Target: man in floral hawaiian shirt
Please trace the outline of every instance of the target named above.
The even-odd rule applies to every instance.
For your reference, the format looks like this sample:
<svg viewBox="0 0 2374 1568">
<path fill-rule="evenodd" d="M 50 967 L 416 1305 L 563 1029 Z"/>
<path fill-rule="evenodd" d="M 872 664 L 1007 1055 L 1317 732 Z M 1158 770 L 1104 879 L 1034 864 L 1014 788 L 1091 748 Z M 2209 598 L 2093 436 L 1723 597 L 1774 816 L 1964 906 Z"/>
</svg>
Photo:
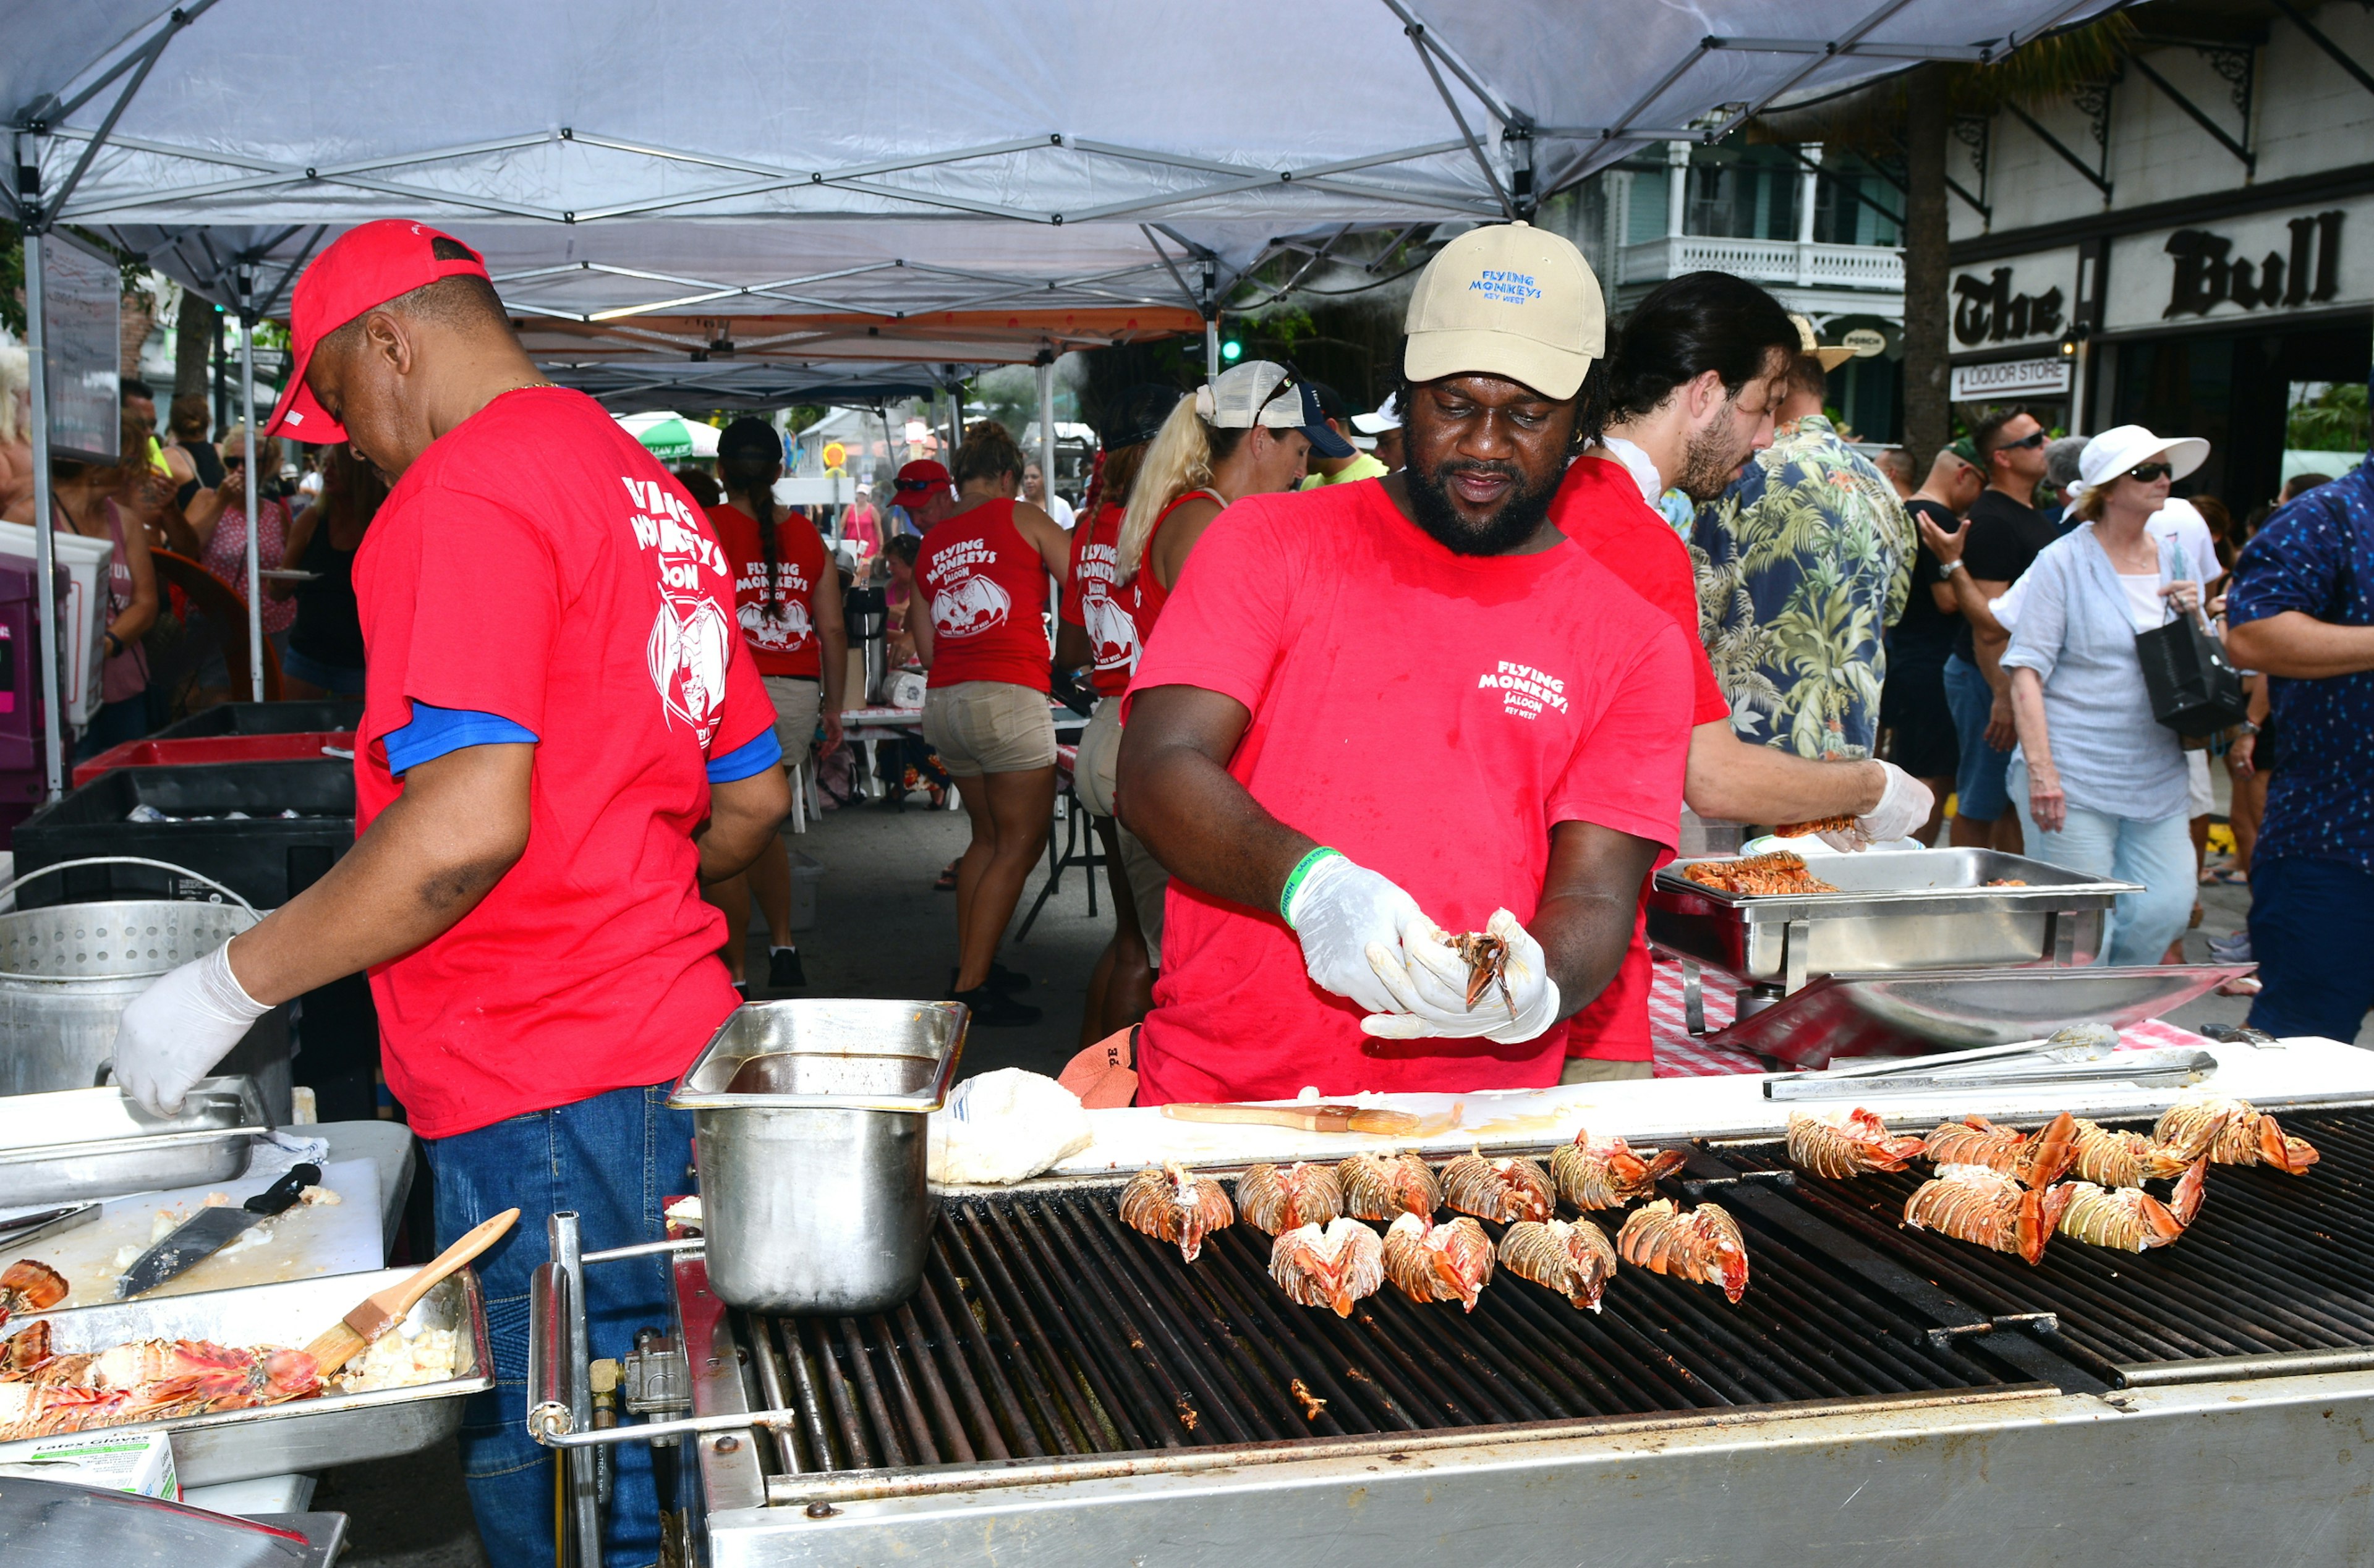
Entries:
<svg viewBox="0 0 2374 1568">
<path fill-rule="evenodd" d="M 1918 538 L 1891 486 L 1871 462 L 1846 444 L 1824 412 L 1828 373 L 1853 351 L 1818 346 L 1809 322 L 1797 318 L 1803 345 L 1775 418 L 1779 435 L 1722 497 L 1699 509 L 1691 542 L 1705 644 L 1741 738 L 1810 757 L 1865 758 L 1874 753 L 1886 670 L 1885 632 L 1904 612 Z"/>
</svg>

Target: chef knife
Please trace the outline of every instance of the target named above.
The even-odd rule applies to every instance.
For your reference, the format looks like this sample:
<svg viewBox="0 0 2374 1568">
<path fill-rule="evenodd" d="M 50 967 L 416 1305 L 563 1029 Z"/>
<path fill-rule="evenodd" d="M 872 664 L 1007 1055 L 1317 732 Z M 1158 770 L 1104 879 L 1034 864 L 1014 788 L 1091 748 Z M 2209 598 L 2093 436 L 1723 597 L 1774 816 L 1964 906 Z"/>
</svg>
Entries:
<svg viewBox="0 0 2374 1568">
<path fill-rule="evenodd" d="M 321 1169 L 306 1162 L 294 1166 L 269 1188 L 238 1206 L 206 1207 L 142 1255 L 116 1281 L 115 1298 L 122 1301 L 155 1289 L 217 1252 L 243 1232 L 297 1204 L 304 1188 L 320 1182 Z"/>
</svg>

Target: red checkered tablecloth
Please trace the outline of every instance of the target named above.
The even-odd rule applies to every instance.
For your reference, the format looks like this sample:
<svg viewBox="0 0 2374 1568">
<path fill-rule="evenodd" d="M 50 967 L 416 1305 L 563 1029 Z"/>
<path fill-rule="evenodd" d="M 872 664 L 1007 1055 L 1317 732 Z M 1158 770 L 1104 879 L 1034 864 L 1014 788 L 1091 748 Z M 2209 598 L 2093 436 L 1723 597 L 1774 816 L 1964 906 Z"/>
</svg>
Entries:
<svg viewBox="0 0 2374 1568">
<path fill-rule="evenodd" d="M 1650 1014 L 1655 1076 L 1662 1078 L 1761 1072 L 1764 1066 L 1751 1054 L 1687 1033 L 1680 962 L 1661 957 L 1654 963 Z M 2210 1045 L 2204 1037 L 2157 1019 L 2125 1028 L 2121 1049 Z M 1731 983 L 1724 976 L 1706 975 L 1702 988 L 1706 1028 L 1710 1035 L 1731 1024 L 1734 1012 Z"/>
</svg>

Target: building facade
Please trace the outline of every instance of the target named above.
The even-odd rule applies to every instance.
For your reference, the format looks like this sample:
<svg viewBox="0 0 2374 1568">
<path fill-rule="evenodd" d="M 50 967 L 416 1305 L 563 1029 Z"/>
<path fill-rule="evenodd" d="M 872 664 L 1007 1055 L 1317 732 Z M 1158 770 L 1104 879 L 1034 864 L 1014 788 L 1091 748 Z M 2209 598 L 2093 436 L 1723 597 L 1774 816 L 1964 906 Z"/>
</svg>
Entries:
<svg viewBox="0 0 2374 1568">
<path fill-rule="evenodd" d="M 2223 497 L 2239 515 L 2272 497 L 2292 473 L 2339 471 L 2363 451 L 2364 389 L 2374 343 L 2374 16 L 2357 4 L 2153 5 L 2135 10 L 2140 45 L 2113 78 L 2084 84 L 2056 104 L 2014 107 L 1957 123 L 1950 154 L 1949 298 L 1953 394 L 1967 417 L 1986 404 L 2024 403 L 2051 424 L 2085 434 L 2128 421 L 2210 439 L 2213 455 L 2186 488 Z"/>
<path fill-rule="evenodd" d="M 1812 321 L 1827 343 L 1860 331 L 1867 349 L 1875 333 L 1881 345 L 1842 368 L 1833 379 L 1831 402 L 1859 436 L 1873 441 L 1893 441 L 1900 416 L 1903 291 L 1900 181 L 1860 158 L 1826 155 L 1820 145 L 1751 145 L 1737 138 L 1713 146 L 1676 141 L 1642 152 L 1588 179 L 1580 192 L 1575 237 L 1598 271 L 1618 317 L 1660 283 L 1692 271 L 1719 269 L 1757 282 Z"/>
</svg>

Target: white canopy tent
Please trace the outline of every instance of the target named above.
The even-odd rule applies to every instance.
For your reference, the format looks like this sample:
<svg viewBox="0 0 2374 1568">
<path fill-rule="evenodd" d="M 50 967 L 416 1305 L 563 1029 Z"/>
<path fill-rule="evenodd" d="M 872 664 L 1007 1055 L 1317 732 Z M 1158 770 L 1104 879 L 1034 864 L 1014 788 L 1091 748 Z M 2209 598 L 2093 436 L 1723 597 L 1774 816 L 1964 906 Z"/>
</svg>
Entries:
<svg viewBox="0 0 2374 1568">
<path fill-rule="evenodd" d="M 963 312 L 1186 310 L 1209 325 L 1244 274 L 1285 247 L 1314 255 L 1351 230 L 1527 216 L 1543 195 L 1651 140 L 1722 136 L 1765 105 L 1929 60 L 1986 61 L 2111 0 L 1511 0 L 1482 6 L 1448 0 L 1213 0 L 1186 11 L 1097 0 L 923 0 L 876 36 L 865 17 L 823 0 L 720 0 L 688 15 L 637 0 L 366 0 L 330 9 L 281 0 L 0 0 L 0 97 L 18 170 L 0 198 L 33 235 L 61 222 L 100 229 L 252 322 L 281 308 L 301 263 L 345 226 L 396 215 L 439 222 L 484 250 L 514 312 L 584 327 L 656 317 L 879 313 L 888 322 Z M 664 341 L 641 345 L 645 380 L 697 356 Z M 1032 356 L 1044 366 L 1065 336 L 1051 324 Z M 842 342 L 833 351 L 844 377 L 867 358 Z M 28 293 L 40 299 L 40 246 L 29 245 Z M 765 378 L 739 362 L 717 384 Z M 34 439 L 47 440 L 37 370 Z M 37 462 L 45 547 L 46 464 Z"/>
</svg>

